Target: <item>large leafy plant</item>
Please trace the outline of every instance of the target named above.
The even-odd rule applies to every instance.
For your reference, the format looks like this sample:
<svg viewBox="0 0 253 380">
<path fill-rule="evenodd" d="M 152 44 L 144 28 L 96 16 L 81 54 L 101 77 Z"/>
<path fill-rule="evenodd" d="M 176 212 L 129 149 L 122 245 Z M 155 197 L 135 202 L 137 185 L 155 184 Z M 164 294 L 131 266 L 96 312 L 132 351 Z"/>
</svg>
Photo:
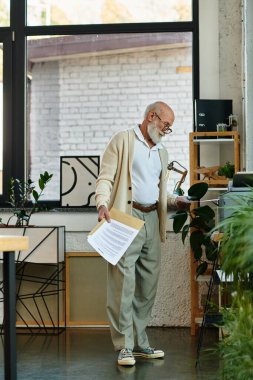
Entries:
<svg viewBox="0 0 253 380">
<path fill-rule="evenodd" d="M 16 221 L 15 226 L 20 226 L 29 225 L 30 218 L 33 213 L 41 211 L 46 208 L 39 204 L 40 198 L 42 197 L 44 189 L 51 179 L 53 175 L 46 171 L 40 175 L 37 185 L 39 189 L 37 192 L 36 188 L 36 184 L 30 179 L 23 182 L 18 179 L 14 178 L 10 179 L 8 192 L 9 194 L 9 199 L 8 203 L 13 209 L 13 214 L 8 220 L 6 224 L 2 223 L 2 219 L 0 220 L 3 225 L 8 226 L 12 218 L 16 216 Z"/>
<path fill-rule="evenodd" d="M 222 309 L 223 320 L 223 324 L 222 328 L 226 335 L 218 344 L 218 351 L 222 360 L 219 376 L 223 380 L 249 380 L 253 379 L 253 312 L 252 291 L 247 290 L 242 293 L 237 291 L 233 292 L 233 301 L 230 309 Z"/>
<path fill-rule="evenodd" d="M 232 194 L 230 199 L 233 199 L 232 206 L 226 207 L 230 214 L 215 227 L 222 233 L 222 238 L 220 244 L 220 265 L 225 274 L 233 276 L 233 282 L 230 286 L 233 300 L 229 308 L 225 308 L 221 309 L 223 318 L 222 328 L 226 335 L 218 344 L 218 351 L 222 360 L 221 365 L 220 377 L 224 380 L 249 380 L 253 379 L 253 192 L 251 189 L 245 196 L 241 197 Z"/>
<path fill-rule="evenodd" d="M 244 278 L 244 283 L 249 278 L 248 274 L 253 272 L 253 190 L 246 193 L 248 195 L 240 198 L 235 196 L 234 199 L 233 206 L 229 207 L 230 215 L 218 224 L 217 228 L 224 234 L 221 242 L 221 262 L 222 268 L 226 273 L 228 275 L 233 273 L 236 279 L 240 279 Z"/>
<path fill-rule="evenodd" d="M 196 272 L 197 276 L 205 273 L 208 267 L 208 263 L 214 262 L 217 257 L 217 244 L 211 238 L 210 232 L 213 228 L 215 223 L 215 214 L 211 207 L 205 204 L 204 206 L 192 207 L 188 210 L 179 210 L 170 218 L 173 219 L 173 232 L 182 234 L 182 242 L 185 243 L 186 237 L 189 236 L 190 246 L 195 260 L 197 264 Z M 188 199 L 196 202 L 204 196 L 208 189 L 208 185 L 204 182 L 200 182 L 190 187 L 188 191 Z"/>
</svg>

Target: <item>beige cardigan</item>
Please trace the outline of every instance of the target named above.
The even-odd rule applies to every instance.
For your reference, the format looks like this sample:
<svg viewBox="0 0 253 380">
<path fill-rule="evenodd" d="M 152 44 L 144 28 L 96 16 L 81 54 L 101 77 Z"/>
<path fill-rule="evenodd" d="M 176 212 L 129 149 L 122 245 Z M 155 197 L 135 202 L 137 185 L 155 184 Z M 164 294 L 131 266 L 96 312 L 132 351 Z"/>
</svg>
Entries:
<svg viewBox="0 0 253 380">
<path fill-rule="evenodd" d="M 106 149 L 103 156 L 99 175 L 96 184 L 96 193 L 95 197 L 97 209 L 102 205 L 105 205 L 109 210 L 112 206 L 128 214 L 132 214 L 132 187 L 131 183 L 132 173 L 132 167 L 134 148 L 134 141 L 136 136 L 133 128 L 129 130 L 122 131 L 113 136 Z M 168 154 L 166 149 L 159 149 L 162 168 L 159 187 L 160 189 L 158 206 L 158 210 L 160 229 L 160 233 L 161 241 L 165 242 L 166 234 L 167 206 L 175 205 L 175 200 L 176 196 L 167 193 L 167 179 L 168 173 L 167 169 L 168 161 Z"/>
</svg>

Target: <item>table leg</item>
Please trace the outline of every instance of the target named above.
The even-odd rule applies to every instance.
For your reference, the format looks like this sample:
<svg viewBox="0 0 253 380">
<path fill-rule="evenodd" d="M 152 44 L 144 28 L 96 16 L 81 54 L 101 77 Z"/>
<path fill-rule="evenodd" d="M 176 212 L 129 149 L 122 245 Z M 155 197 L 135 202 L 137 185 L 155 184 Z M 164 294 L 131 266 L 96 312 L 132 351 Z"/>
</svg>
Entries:
<svg viewBox="0 0 253 380">
<path fill-rule="evenodd" d="M 17 378 L 16 338 L 16 280 L 15 257 L 15 252 L 3 252 L 3 275 L 4 297 L 4 358 L 5 376 L 5 380 L 16 380 Z"/>
</svg>

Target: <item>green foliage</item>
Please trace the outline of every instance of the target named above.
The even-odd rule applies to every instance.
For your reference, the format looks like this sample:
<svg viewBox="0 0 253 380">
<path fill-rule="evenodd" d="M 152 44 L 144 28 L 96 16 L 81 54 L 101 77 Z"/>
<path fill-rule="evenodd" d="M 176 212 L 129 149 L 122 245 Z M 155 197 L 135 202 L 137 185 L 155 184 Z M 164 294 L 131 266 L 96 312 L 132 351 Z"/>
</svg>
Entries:
<svg viewBox="0 0 253 380">
<path fill-rule="evenodd" d="M 225 338 L 218 343 L 218 350 L 222 360 L 222 369 L 221 378 L 224 380 L 253 380 L 253 280 L 253 209 L 252 205 L 253 199 L 253 191 L 250 191 L 247 197 L 243 197 L 239 203 L 237 198 L 235 199 L 234 206 L 230 207 L 231 215 L 218 224 L 216 228 L 223 232 L 223 236 L 220 247 L 221 264 L 221 268 L 227 275 L 232 274 L 234 277 L 233 285 L 235 289 L 233 296 L 233 301 L 230 309 L 222 309 L 223 321 L 223 329 L 226 334 Z"/>
<path fill-rule="evenodd" d="M 214 226 L 215 213 L 208 205 L 197 207 L 188 211 L 178 211 L 170 217 L 173 219 L 173 231 L 176 233 L 182 232 L 182 242 L 185 243 L 185 240 L 190 232 L 190 245 L 195 259 L 198 264 L 196 272 L 197 272 L 197 276 L 206 272 L 208 266 L 208 262 L 213 262 L 217 256 L 217 245 L 210 237 L 210 232 Z M 208 189 L 208 185 L 204 182 L 200 182 L 190 187 L 188 191 L 188 195 L 190 199 L 198 200 L 202 198 Z"/>
<path fill-rule="evenodd" d="M 221 376 L 223 380 L 253 380 L 253 300 L 251 291 L 244 291 L 243 293 L 235 291 L 233 303 L 231 309 L 223 309 L 223 321 L 224 319 L 223 330 L 226 335 L 219 343 L 218 348 L 222 361 Z"/>
<path fill-rule="evenodd" d="M 46 186 L 51 179 L 53 175 L 46 171 L 39 176 L 38 182 L 39 192 L 35 190 L 35 186 L 34 182 L 30 179 L 27 180 L 27 182 L 22 182 L 18 179 L 12 178 L 10 179 L 8 192 L 9 194 L 9 203 L 13 209 L 13 216 L 10 217 L 6 225 L 9 225 L 10 220 L 15 216 L 16 218 L 16 226 L 29 225 L 30 218 L 33 213 L 41 211 L 45 209 L 44 207 L 39 205 L 39 201 L 41 197 Z"/>
<path fill-rule="evenodd" d="M 220 167 L 218 170 L 218 175 L 221 176 L 225 176 L 227 178 L 232 178 L 235 172 L 235 166 L 228 161 L 227 161 L 225 165 Z"/>
<path fill-rule="evenodd" d="M 238 275 L 246 277 L 249 272 L 253 272 L 253 209 L 252 205 L 253 199 L 253 191 L 250 191 L 248 196 L 242 198 L 240 203 L 230 208 L 232 212 L 231 216 L 222 221 L 216 228 L 223 231 L 224 235 L 221 244 L 221 264 L 224 271 L 228 274 L 234 273 L 237 278 Z"/>
</svg>

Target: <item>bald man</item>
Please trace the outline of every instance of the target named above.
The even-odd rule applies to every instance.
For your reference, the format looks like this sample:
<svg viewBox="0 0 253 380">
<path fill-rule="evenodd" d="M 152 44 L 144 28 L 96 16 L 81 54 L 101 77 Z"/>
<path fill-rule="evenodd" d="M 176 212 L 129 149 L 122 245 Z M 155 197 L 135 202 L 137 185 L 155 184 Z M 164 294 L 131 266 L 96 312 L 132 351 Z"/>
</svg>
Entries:
<svg viewBox="0 0 253 380">
<path fill-rule="evenodd" d="M 149 322 L 156 294 L 160 269 L 161 255 L 161 241 L 164 242 L 166 237 L 166 230 L 167 210 L 168 206 L 176 206 L 181 208 L 189 202 L 185 197 L 172 195 L 167 193 L 167 177 L 168 155 L 167 151 L 161 142 L 164 137 L 172 132 L 174 120 L 174 113 L 170 106 L 163 102 L 158 101 L 147 106 L 142 123 L 134 128 L 117 133 L 110 141 L 103 155 L 100 172 L 96 186 L 96 204 L 98 211 L 98 220 L 106 219 L 110 223 L 110 208 L 114 207 L 145 221 L 144 225 L 133 242 L 115 267 L 108 263 L 107 303 L 107 310 L 112 340 L 115 349 L 118 353 L 118 365 L 134 366 L 137 357 L 152 359 L 164 357 L 164 351 L 150 347 L 146 329 Z"/>
</svg>

